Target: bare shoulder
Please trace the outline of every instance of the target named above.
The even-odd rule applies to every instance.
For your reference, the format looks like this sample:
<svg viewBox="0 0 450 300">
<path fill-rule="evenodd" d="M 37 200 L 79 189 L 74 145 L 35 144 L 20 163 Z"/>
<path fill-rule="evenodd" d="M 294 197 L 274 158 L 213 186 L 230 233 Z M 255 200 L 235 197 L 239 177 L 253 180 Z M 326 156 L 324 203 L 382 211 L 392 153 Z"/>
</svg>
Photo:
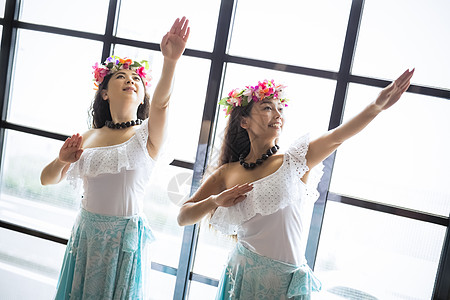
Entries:
<svg viewBox="0 0 450 300">
<path fill-rule="evenodd" d="M 232 162 L 223 165 L 217 171 L 224 190 L 232 187 L 238 184 L 246 183 L 245 179 L 241 178 L 244 172 L 242 172 L 242 167 L 239 162 Z"/>
<path fill-rule="evenodd" d="M 88 138 L 89 137 L 93 134 L 96 129 L 89 129 L 89 130 L 83 133 L 82 135 L 84 138 Z"/>
<path fill-rule="evenodd" d="M 216 169 L 208 178 L 208 181 L 214 181 L 212 182 L 218 186 L 216 187 L 219 187 L 225 189 L 226 185 L 225 183 L 226 181 L 227 176 L 230 172 L 230 164 L 224 164 Z"/>
<path fill-rule="evenodd" d="M 82 146 L 84 148 L 86 148 L 86 146 L 89 146 L 90 142 L 95 134 L 99 129 L 89 129 L 89 130 L 83 133 L 82 135 L 83 139 Z"/>
</svg>

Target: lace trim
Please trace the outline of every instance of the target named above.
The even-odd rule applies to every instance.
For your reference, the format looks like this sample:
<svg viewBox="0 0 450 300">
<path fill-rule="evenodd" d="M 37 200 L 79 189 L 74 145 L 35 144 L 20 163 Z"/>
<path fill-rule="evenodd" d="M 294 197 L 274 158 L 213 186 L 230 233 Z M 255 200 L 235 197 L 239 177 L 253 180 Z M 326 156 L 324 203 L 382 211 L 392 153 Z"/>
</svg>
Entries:
<svg viewBox="0 0 450 300">
<path fill-rule="evenodd" d="M 275 213 L 277 211 L 295 203 L 301 205 L 313 203 L 317 200 L 319 194 L 317 190 L 317 186 L 323 174 L 323 164 L 319 164 L 310 171 L 307 183 L 304 183 L 300 180 L 309 169 L 306 163 L 306 154 L 308 150 L 309 142 L 309 135 L 305 135 L 294 142 L 289 148 L 285 154 L 282 166 L 275 172 L 253 183 L 253 190 L 247 194 L 247 199 L 231 207 L 219 207 L 215 212 L 209 223 L 225 234 L 236 234 L 240 225 L 258 214 L 265 216 Z"/>
<path fill-rule="evenodd" d="M 131 170 L 139 167 L 150 168 L 154 160 L 149 156 L 146 145 L 148 137 L 148 119 L 146 119 L 136 131 L 134 135 L 128 140 L 121 144 L 110 146 L 85 149 L 80 159 L 69 167 L 67 174 L 67 179 L 72 186 L 78 188 L 81 182 L 82 177 L 87 176 L 93 177 L 98 175 L 107 173 L 112 174 L 118 174 L 122 169 Z"/>
</svg>

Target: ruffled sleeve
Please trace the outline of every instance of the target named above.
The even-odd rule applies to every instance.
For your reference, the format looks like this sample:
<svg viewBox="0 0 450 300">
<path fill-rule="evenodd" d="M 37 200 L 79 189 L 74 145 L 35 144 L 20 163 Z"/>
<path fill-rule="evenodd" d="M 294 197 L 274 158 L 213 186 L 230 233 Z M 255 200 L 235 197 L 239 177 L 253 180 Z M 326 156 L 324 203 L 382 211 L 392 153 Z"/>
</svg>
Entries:
<svg viewBox="0 0 450 300">
<path fill-rule="evenodd" d="M 323 163 L 319 163 L 310 170 L 307 164 L 306 155 L 308 151 L 309 147 L 310 137 L 308 133 L 295 141 L 291 144 L 286 154 L 287 155 L 293 177 L 298 177 L 300 180 L 309 170 L 308 178 L 305 184 L 305 196 L 307 200 L 315 202 L 319 196 L 317 189 L 317 187 L 323 175 Z"/>
<path fill-rule="evenodd" d="M 291 174 L 301 179 L 309 169 L 307 165 L 306 156 L 308 150 L 309 144 L 309 134 L 306 134 L 293 142 L 289 147 L 285 154 L 287 156 L 287 160 L 288 166 L 291 171 Z"/>
<path fill-rule="evenodd" d="M 81 185 L 82 179 L 81 181 L 80 170 L 80 159 L 78 162 L 72 163 L 66 173 L 66 179 L 69 183 L 74 189 L 79 189 Z"/>
<path fill-rule="evenodd" d="M 142 149 L 147 150 L 147 146 L 148 134 L 149 134 L 148 129 L 148 120 L 150 119 L 146 118 L 142 123 L 140 127 L 136 130 L 135 135 L 138 142 Z"/>
<path fill-rule="evenodd" d="M 148 118 L 142 122 L 142 123 L 133 136 L 129 140 L 117 145 L 93 148 L 88 148 L 84 150 L 79 160 L 71 165 L 67 172 L 67 179 L 72 186 L 78 189 L 83 177 L 87 176 L 92 177 L 102 174 L 116 174 L 120 172 L 124 169 L 129 170 L 140 168 L 147 168 L 150 173 L 153 168 L 154 161 L 149 155 L 147 150 L 148 128 Z"/>
</svg>

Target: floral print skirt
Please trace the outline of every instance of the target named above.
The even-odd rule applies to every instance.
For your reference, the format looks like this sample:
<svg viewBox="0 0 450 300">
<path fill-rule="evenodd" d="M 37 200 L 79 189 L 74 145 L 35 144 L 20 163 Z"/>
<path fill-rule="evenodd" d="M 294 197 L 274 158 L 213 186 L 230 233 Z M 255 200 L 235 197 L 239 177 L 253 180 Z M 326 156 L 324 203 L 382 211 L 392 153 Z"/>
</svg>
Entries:
<svg viewBox="0 0 450 300">
<path fill-rule="evenodd" d="M 310 299 L 311 292 L 321 290 L 321 283 L 315 276 L 310 268 L 306 264 L 297 266 L 268 258 L 260 255 L 246 248 L 238 242 L 231 254 L 227 265 L 222 275 L 215 300 L 230 299 L 239 299 L 243 300 L 252 299 L 274 299 L 281 300 L 288 299 L 303 300 Z"/>
<path fill-rule="evenodd" d="M 146 246 L 155 239 L 144 215 L 137 215 L 130 217 L 124 217 L 108 216 L 92 213 L 82 209 L 79 214 L 73 228 L 66 250 L 57 287 L 55 299 L 144 299 L 145 276 L 146 270 L 150 270 L 150 265 L 147 261 Z"/>
</svg>

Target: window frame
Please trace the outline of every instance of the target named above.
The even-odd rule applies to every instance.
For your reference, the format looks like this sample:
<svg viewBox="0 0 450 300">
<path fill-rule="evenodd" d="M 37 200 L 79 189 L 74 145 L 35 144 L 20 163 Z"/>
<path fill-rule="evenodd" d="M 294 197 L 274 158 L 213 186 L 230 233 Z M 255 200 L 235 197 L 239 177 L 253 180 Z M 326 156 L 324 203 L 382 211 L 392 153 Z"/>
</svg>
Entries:
<svg viewBox="0 0 450 300">
<path fill-rule="evenodd" d="M 201 123 L 208 125 L 201 127 L 195 163 L 178 160 L 173 160 L 172 165 L 192 170 L 194 173 L 191 194 L 198 188 L 207 164 L 214 137 L 217 108 L 217 100 L 222 88 L 222 84 L 227 63 L 233 63 L 304 75 L 336 80 L 337 84 L 328 129 L 336 128 L 342 120 L 346 96 L 349 83 L 357 83 L 369 86 L 383 87 L 391 82 L 384 80 L 361 76 L 351 75 L 351 69 L 364 6 L 364 0 L 353 0 L 349 17 L 339 72 L 330 71 L 227 55 L 227 47 L 232 27 L 234 12 L 238 0 L 221 0 L 213 52 L 186 49 L 184 55 L 211 60 L 211 65 L 203 114 Z M 2 31 L 0 58 L 0 89 L 4 91 L 0 96 L 1 123 L 0 132 L 0 172 L 2 171 L 4 152 L 5 131 L 8 129 L 63 141 L 67 136 L 7 122 L 7 116 L 17 34 L 18 29 L 26 29 L 94 40 L 103 41 L 102 62 L 109 56 L 114 44 L 123 44 L 156 51 L 160 51 L 159 44 L 123 39 L 115 36 L 120 0 L 110 0 L 104 34 L 96 34 L 18 21 L 20 12 L 20 0 L 6 0 L 4 16 L 0 20 Z M 443 217 L 382 204 L 376 204 L 369 201 L 331 193 L 329 189 L 335 156 L 334 154 L 324 161 L 324 175 L 319 187 L 320 196 L 314 207 L 314 211 L 306 252 L 307 259 L 313 268 L 318 247 L 322 222 L 327 201 L 333 201 L 364 208 L 446 226 L 447 230 L 433 293 L 433 299 L 446 299 L 450 297 L 450 226 L 449 217 Z M 198 225 L 185 226 L 178 268 L 170 267 L 153 261 L 151 269 L 176 276 L 174 299 L 187 299 L 189 292 L 189 285 L 191 280 L 214 286 L 219 282 L 215 279 L 192 272 L 199 230 Z M 0 220 L 0 227 L 41 238 L 65 245 L 67 240 L 26 227 Z M 450 100 L 450 90 L 417 85 L 411 85 L 407 92 Z"/>
</svg>

